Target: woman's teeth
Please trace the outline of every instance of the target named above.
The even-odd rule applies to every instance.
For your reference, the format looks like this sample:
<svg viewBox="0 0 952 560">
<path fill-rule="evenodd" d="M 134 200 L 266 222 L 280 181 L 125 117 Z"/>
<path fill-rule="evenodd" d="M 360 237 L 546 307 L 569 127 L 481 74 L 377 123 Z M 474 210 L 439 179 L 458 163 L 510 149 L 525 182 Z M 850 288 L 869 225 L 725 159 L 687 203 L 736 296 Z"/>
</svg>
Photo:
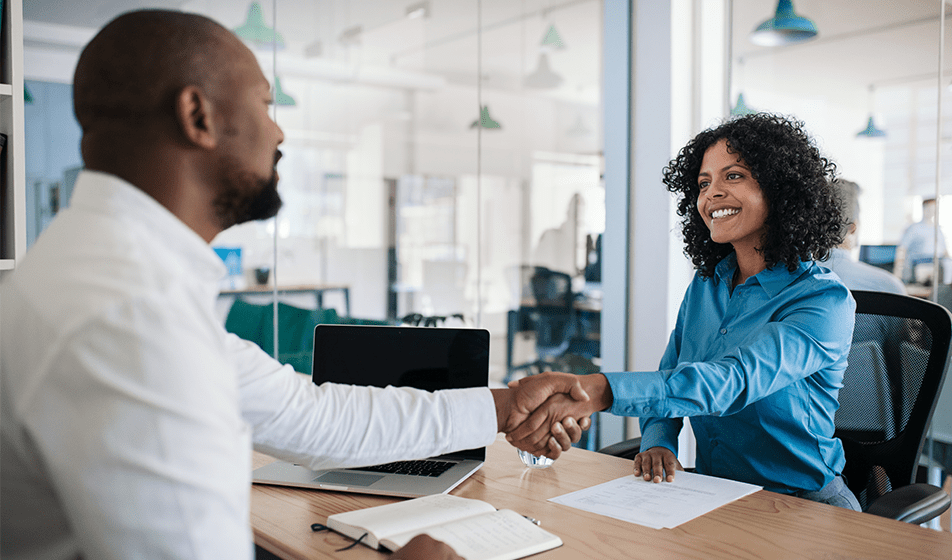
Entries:
<svg viewBox="0 0 952 560">
<path fill-rule="evenodd" d="M 737 213 L 740 211 L 737 209 L 720 209 L 712 212 L 711 217 L 714 219 L 726 217 Z"/>
</svg>

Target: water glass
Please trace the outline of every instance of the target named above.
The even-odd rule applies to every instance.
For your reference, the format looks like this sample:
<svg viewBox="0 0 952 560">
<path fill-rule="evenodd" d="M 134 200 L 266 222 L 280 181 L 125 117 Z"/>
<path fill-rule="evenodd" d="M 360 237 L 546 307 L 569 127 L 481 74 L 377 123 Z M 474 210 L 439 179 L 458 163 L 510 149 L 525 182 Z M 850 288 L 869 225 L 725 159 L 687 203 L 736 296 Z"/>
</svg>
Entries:
<svg viewBox="0 0 952 560">
<path fill-rule="evenodd" d="M 539 469 L 543 469 L 547 468 L 553 464 L 555 460 L 542 456 L 537 456 L 522 450 L 517 450 L 519 456 L 522 461 L 527 467 Z"/>
</svg>

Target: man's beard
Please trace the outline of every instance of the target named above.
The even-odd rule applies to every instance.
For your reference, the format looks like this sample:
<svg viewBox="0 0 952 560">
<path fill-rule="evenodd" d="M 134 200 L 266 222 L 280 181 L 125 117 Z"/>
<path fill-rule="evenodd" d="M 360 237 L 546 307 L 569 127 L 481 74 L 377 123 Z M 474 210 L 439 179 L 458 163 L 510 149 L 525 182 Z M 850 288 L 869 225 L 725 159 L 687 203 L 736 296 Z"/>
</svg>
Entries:
<svg viewBox="0 0 952 560">
<path fill-rule="evenodd" d="M 259 178 L 248 172 L 237 171 L 236 161 L 226 162 L 227 167 L 231 170 L 223 180 L 222 188 L 213 203 L 218 221 L 223 230 L 235 225 L 250 221 L 267 219 L 276 216 L 283 203 L 277 190 L 277 184 L 278 178 L 276 170 L 272 170 L 271 176 L 265 179 Z"/>
</svg>

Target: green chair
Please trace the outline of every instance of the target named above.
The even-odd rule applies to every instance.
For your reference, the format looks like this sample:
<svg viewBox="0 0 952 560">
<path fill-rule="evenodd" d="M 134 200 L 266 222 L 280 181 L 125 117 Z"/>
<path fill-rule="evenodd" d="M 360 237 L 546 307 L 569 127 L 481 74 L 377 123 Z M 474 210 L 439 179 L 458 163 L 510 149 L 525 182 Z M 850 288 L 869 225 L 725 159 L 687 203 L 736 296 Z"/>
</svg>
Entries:
<svg viewBox="0 0 952 560">
<path fill-rule="evenodd" d="M 314 327 L 319 324 L 380 325 L 391 324 L 386 321 L 345 317 L 340 317 L 335 309 L 305 309 L 278 302 L 278 328 L 279 350 L 277 356 L 278 362 L 291 365 L 296 371 L 310 375 L 312 367 L 313 339 Z M 255 343 L 270 355 L 274 355 L 274 329 L 273 304 L 256 305 L 237 298 L 232 305 L 226 318 L 225 325 L 226 330 L 244 339 Z"/>
<path fill-rule="evenodd" d="M 278 362 L 291 365 L 298 372 L 310 374 L 313 348 L 313 337 L 314 327 L 318 324 L 337 324 L 342 322 L 335 309 L 304 309 L 278 302 L 278 333 L 279 347 L 277 355 Z M 273 304 L 258 305 L 249 303 L 241 299 L 236 299 L 229 311 L 225 323 L 225 329 L 244 339 L 255 343 L 267 353 L 274 355 L 274 329 Z"/>
</svg>

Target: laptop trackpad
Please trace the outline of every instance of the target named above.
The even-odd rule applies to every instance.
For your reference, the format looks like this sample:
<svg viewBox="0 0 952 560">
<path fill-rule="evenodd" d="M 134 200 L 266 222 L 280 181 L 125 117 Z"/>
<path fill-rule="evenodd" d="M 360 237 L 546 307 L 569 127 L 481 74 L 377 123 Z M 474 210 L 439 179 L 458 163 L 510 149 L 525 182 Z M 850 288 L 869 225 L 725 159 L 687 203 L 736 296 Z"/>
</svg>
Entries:
<svg viewBox="0 0 952 560">
<path fill-rule="evenodd" d="M 355 473 L 347 472 L 333 471 L 324 474 L 314 479 L 315 482 L 327 484 L 346 486 L 369 486 L 384 477 L 384 475 L 379 475 Z"/>
</svg>

